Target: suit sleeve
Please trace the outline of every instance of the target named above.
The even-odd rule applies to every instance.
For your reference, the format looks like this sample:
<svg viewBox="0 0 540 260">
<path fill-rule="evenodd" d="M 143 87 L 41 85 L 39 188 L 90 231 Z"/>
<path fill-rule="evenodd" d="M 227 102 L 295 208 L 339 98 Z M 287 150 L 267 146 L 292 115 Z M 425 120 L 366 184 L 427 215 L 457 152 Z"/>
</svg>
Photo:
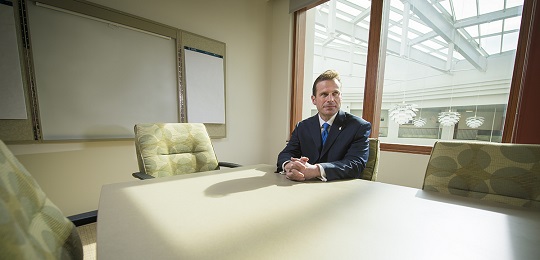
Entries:
<svg viewBox="0 0 540 260">
<path fill-rule="evenodd" d="M 371 130 L 371 125 L 368 121 L 364 123 L 360 124 L 348 149 L 343 159 L 336 161 L 321 163 L 320 164 L 325 170 L 327 181 L 342 179 L 360 178 L 362 172 L 366 165 L 369 154 L 369 140 L 368 140 Z"/>
<path fill-rule="evenodd" d="M 301 157 L 301 151 L 300 140 L 298 134 L 298 129 L 302 123 L 298 123 L 296 128 L 293 131 L 291 135 L 290 139 L 287 143 L 286 147 L 279 153 L 277 160 L 277 171 L 275 172 L 279 172 L 283 171 L 282 166 L 285 161 L 290 160 L 292 156 L 293 157 L 297 158 Z"/>
</svg>

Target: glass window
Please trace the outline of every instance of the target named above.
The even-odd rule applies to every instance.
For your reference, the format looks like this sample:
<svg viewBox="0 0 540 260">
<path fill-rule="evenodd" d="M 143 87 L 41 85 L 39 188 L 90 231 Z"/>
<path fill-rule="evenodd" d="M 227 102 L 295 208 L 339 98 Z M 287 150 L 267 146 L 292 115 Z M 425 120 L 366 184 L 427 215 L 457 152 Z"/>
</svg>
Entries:
<svg viewBox="0 0 540 260">
<path fill-rule="evenodd" d="M 306 11 L 307 20 L 306 31 L 313 31 L 313 33 L 307 32 L 306 35 L 315 35 L 311 38 L 306 36 L 306 42 L 305 57 L 313 57 L 313 63 L 304 62 L 306 79 L 304 83 L 304 97 L 302 118 L 306 118 L 317 113 L 317 109 L 310 100 L 312 85 L 317 76 L 328 69 L 335 69 L 340 73 L 342 85 L 342 110 L 362 117 L 362 115 L 366 65 L 367 45 L 371 2 L 367 0 L 357 0 L 353 1 L 343 0 L 338 1 L 332 0 Z"/>
<path fill-rule="evenodd" d="M 389 9 L 402 15 L 396 20 L 392 20 L 391 14 L 386 25 L 388 35 L 381 111 L 386 111 L 387 130 L 379 135 L 382 141 L 388 143 L 430 145 L 439 139 L 474 140 L 501 142 L 510 87 L 517 45 L 517 40 L 522 4 L 505 7 L 505 1 L 458 1 L 454 0 L 438 1 L 409 1 L 391 0 Z M 400 27 L 402 31 L 401 41 L 391 40 L 392 27 Z M 418 34 L 416 23 L 428 29 Z M 407 32 L 413 32 L 420 36 L 413 36 Z"/>
<path fill-rule="evenodd" d="M 493 142 L 501 142 L 515 58 L 522 11 L 523 1 L 510 1 L 426 0 L 422 1 L 392 0 L 383 9 L 383 36 L 387 45 L 380 47 L 385 50 L 382 104 L 378 137 L 385 143 L 420 145 L 432 145 L 437 139 L 477 140 Z M 306 40 L 306 57 L 313 56 L 313 63 L 305 62 L 305 74 L 313 77 L 304 83 L 304 95 L 311 95 L 311 83 L 325 69 L 336 69 L 342 75 L 343 97 L 342 109 L 362 117 L 364 87 L 365 82 L 367 45 L 371 0 L 331 0 L 307 11 Z M 303 118 L 316 113 L 316 108 L 309 102 L 304 102 Z"/>
</svg>

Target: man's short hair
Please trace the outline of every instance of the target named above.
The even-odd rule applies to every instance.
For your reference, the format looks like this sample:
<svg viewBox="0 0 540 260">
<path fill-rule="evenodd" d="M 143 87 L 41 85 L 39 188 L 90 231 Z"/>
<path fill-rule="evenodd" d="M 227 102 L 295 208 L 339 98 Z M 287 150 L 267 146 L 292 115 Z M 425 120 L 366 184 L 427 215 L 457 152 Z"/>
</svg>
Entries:
<svg viewBox="0 0 540 260">
<path fill-rule="evenodd" d="M 326 70 L 326 71 L 319 75 L 315 81 L 314 81 L 312 89 L 312 95 L 315 96 L 316 96 L 316 85 L 320 82 L 326 80 L 332 80 L 336 79 L 340 84 L 339 84 L 341 88 L 341 82 L 340 77 L 338 72 L 334 70 Z"/>
</svg>

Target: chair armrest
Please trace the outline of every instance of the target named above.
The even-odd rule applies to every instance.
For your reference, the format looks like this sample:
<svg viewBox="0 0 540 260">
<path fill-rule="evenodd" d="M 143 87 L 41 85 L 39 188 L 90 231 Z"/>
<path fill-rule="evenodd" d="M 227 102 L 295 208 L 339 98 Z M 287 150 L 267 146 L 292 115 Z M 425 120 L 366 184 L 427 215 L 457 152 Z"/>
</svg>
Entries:
<svg viewBox="0 0 540 260">
<path fill-rule="evenodd" d="M 226 162 L 218 162 L 218 165 L 221 166 L 231 168 L 241 167 L 242 165 L 234 163 Z"/>
<path fill-rule="evenodd" d="M 141 180 L 150 179 L 154 178 L 154 177 L 145 173 L 139 172 L 134 172 L 132 175 L 132 176 Z"/>
</svg>

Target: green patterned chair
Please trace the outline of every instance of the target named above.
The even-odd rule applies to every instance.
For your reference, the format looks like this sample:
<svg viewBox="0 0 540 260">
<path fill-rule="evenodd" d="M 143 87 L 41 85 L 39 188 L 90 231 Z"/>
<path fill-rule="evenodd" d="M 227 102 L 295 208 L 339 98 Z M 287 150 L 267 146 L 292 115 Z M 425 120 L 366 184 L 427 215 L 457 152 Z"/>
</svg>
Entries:
<svg viewBox="0 0 540 260">
<path fill-rule="evenodd" d="M 494 201 L 524 207 L 540 208 L 540 145 L 496 143 L 480 143 L 449 141 L 437 141 L 433 147 L 424 179 L 423 189 L 429 191 L 435 191 L 486 200 Z"/>
<path fill-rule="evenodd" d="M 203 123 L 150 123 L 148 124 L 138 124 L 134 126 L 135 136 L 135 142 L 139 171 L 132 174 L 135 178 L 145 179 L 191 173 L 204 171 L 217 170 L 220 166 L 227 167 L 239 167 L 239 164 L 224 162 L 219 162 L 216 156 L 209 136 Z"/>
<path fill-rule="evenodd" d="M 34 179 L 7 148 L 4 143 L 0 140 L 0 259 L 83 259 L 83 248 L 75 225 L 65 217 L 61 211 L 50 201 Z"/>
<path fill-rule="evenodd" d="M 361 179 L 373 181 L 376 181 L 377 177 L 379 161 L 380 153 L 380 142 L 378 139 L 374 138 L 369 138 L 369 157 L 365 168 L 362 173 Z"/>
</svg>

